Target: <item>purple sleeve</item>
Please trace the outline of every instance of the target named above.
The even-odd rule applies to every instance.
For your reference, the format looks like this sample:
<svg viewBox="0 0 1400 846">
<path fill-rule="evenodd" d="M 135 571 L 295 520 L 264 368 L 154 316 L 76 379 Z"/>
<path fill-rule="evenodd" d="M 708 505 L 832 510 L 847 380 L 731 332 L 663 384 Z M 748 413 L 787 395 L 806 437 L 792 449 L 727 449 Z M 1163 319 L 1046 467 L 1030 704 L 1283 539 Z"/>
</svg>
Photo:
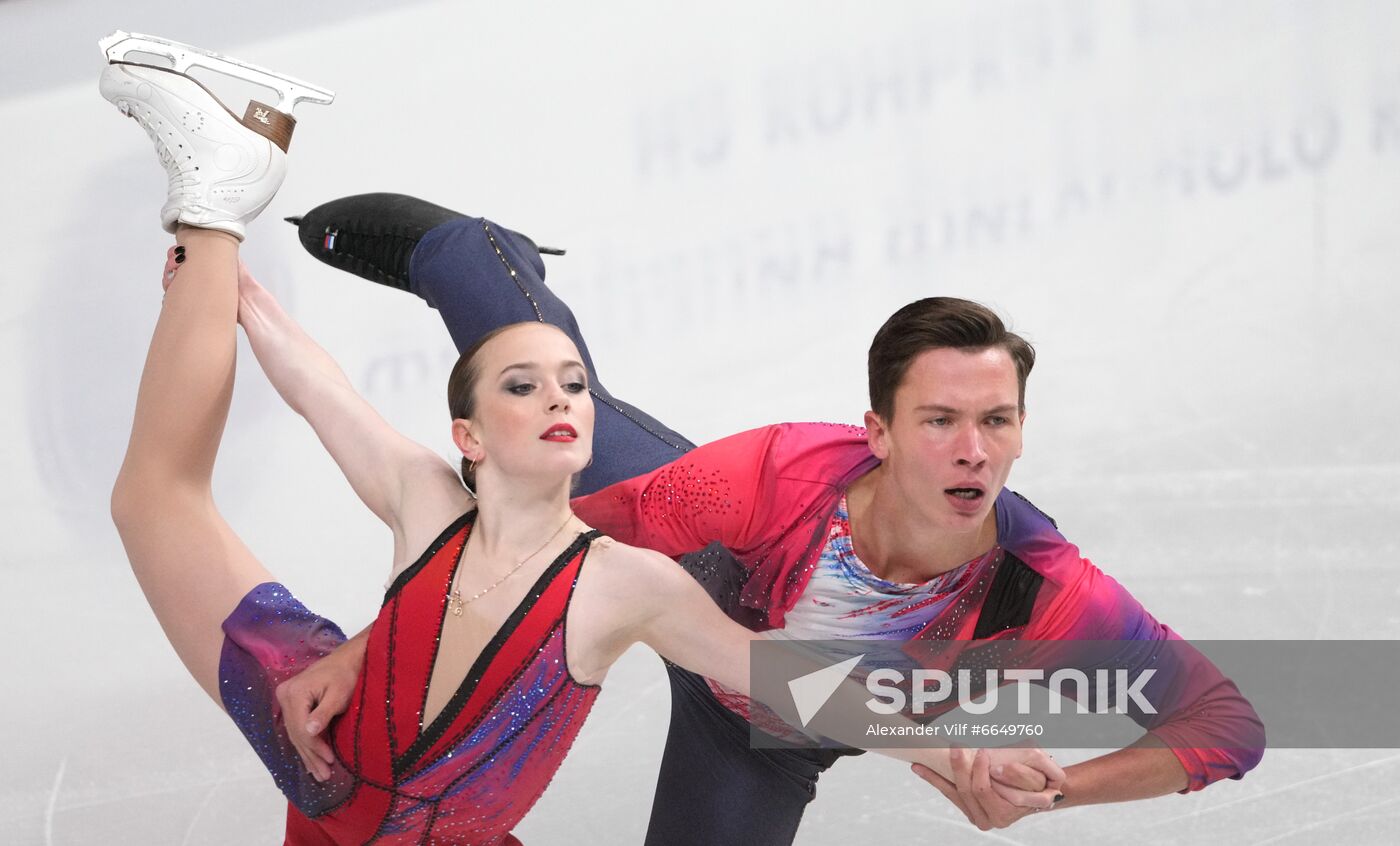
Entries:
<svg viewBox="0 0 1400 846">
<path fill-rule="evenodd" d="M 1171 642 L 1167 650 L 1140 650 L 1144 664 L 1150 660 L 1162 676 L 1157 700 L 1163 703 L 1159 714 L 1147 719 L 1135 718 L 1177 755 L 1188 776 L 1187 792 L 1198 790 L 1223 777 L 1238 779 L 1260 762 L 1265 748 L 1265 729 L 1256 712 L 1237 687 L 1208 658 L 1164 624 L 1160 623 L 1119 583 L 1093 568 L 1099 579 L 1099 619 L 1105 627 L 1104 639 Z"/>
<path fill-rule="evenodd" d="M 1150 665 L 1158 670 L 1149 689 L 1159 714 L 1129 714 L 1173 751 L 1189 776 L 1187 791 L 1197 790 L 1223 777 L 1238 778 L 1258 764 L 1265 748 L 1265 728 L 1251 705 L 1211 661 L 1152 616 L 1124 587 L 1081 556 L 1078 548 L 1063 537 L 1052 521 L 1022 498 L 1005 494 L 997 500 L 1000 542 L 1045 578 L 1025 640 L 1071 642 L 1127 641 L 1114 663 L 1132 672 Z M 1169 642 L 1167 650 L 1149 645 Z"/>
<path fill-rule="evenodd" d="M 1115 666 L 1126 667 L 1131 676 L 1150 667 L 1157 671 L 1145 688 L 1146 697 L 1158 709 L 1156 714 L 1129 711 L 1129 715 L 1172 750 L 1188 774 L 1188 787 L 1181 792 L 1194 791 L 1224 777 L 1238 779 L 1260 762 L 1265 746 L 1265 731 L 1257 713 L 1234 684 L 1205 656 L 1169 628 L 1155 619 L 1124 587 L 1086 560 L 1081 559 L 1077 578 L 1056 591 L 1045 618 L 1058 626 L 1058 631 L 1041 631 L 1037 638 L 1067 641 L 1125 641 L 1114 659 Z"/>
</svg>

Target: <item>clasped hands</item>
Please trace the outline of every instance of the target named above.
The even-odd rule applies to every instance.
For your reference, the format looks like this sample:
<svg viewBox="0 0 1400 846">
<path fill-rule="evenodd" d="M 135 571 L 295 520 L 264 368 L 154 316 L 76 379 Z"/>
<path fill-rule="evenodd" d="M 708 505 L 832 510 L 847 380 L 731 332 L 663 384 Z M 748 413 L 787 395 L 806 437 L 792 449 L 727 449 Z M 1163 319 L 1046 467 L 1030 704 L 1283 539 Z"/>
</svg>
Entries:
<svg viewBox="0 0 1400 846">
<path fill-rule="evenodd" d="M 922 764 L 913 764 L 914 773 L 937 789 L 964 814 L 968 821 L 982 831 L 1007 827 L 1028 814 L 1052 808 L 1063 799 L 1064 772 L 1043 749 L 1035 747 L 1009 747 L 976 749 L 954 746 L 948 750 L 953 779 L 948 779 Z"/>
</svg>

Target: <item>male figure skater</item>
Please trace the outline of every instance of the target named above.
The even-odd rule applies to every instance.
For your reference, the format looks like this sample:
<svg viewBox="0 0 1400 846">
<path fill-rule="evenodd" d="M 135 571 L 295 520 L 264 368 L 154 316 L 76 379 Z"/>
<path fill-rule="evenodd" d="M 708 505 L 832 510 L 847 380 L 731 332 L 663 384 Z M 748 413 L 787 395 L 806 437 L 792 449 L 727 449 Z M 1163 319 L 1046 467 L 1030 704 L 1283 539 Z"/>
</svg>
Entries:
<svg viewBox="0 0 1400 846">
<path fill-rule="evenodd" d="M 415 294 L 440 312 L 459 350 L 499 325 L 539 319 L 569 332 L 585 359 L 598 411 L 594 465 L 582 474 L 575 508 L 582 519 L 625 542 L 657 549 L 679 559 L 731 616 L 752 628 L 807 639 L 972 639 L 1165 641 L 1176 638 L 1119 585 L 1083 558 L 1042 512 L 1003 486 L 1021 449 L 1025 384 L 1035 359 L 1032 348 L 982 305 L 952 298 L 928 298 L 899 309 L 876 334 L 869 355 L 871 405 L 864 427 L 785 423 L 736 435 L 699 448 L 602 388 L 572 312 L 545 285 L 540 250 L 526 236 L 402 195 L 374 194 L 335 200 L 296 220 L 304 247 L 330 265 Z M 669 666 L 673 710 L 646 842 L 653 844 L 790 844 L 820 774 L 844 753 L 833 749 L 750 749 L 746 703 L 706 680 Z M 1172 710 L 1155 719 L 1134 715 L 1151 732 L 1132 746 L 1068 768 L 1061 806 L 1137 799 L 1193 789 L 1249 771 L 1262 755 L 1262 726 L 1237 689 L 1203 658 L 1177 674 L 1184 681 Z M 330 749 L 310 735 L 341 709 L 358 659 L 355 640 L 284 688 L 289 728 L 309 715 L 299 740 L 313 769 Z M 918 770 L 981 829 L 1007 826 L 1024 814 L 991 791 L 986 756 L 968 753 L 955 762 L 956 782 Z"/>
</svg>

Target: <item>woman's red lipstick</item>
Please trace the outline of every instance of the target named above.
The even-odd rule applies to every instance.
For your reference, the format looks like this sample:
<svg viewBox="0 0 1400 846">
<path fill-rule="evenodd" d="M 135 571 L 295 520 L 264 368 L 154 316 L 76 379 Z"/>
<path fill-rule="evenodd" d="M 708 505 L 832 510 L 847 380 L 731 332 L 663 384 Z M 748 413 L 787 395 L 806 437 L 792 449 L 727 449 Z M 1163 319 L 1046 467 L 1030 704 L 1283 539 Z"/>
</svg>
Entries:
<svg viewBox="0 0 1400 846">
<path fill-rule="evenodd" d="M 563 442 L 574 441 L 578 436 L 576 430 L 570 425 L 566 423 L 562 423 L 553 425 L 540 436 L 540 440 L 547 440 Z"/>
</svg>

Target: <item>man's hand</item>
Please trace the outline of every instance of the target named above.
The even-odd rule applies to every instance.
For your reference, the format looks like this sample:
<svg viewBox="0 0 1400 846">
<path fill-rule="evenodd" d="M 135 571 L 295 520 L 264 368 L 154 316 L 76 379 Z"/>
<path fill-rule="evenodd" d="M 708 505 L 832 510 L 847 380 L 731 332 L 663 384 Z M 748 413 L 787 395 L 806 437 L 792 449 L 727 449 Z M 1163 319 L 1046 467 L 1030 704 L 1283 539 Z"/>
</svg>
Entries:
<svg viewBox="0 0 1400 846">
<path fill-rule="evenodd" d="M 970 823 L 983 831 L 1007 827 L 1027 814 L 1053 807 L 1062 795 L 1059 790 L 1065 775 L 1042 750 L 1011 748 L 973 751 L 960 747 L 950 749 L 950 761 L 955 777 L 951 782 L 923 765 L 913 765 L 914 772 L 937 789 L 965 814 Z M 1038 780 L 1045 789 L 1034 789 Z"/>
<path fill-rule="evenodd" d="M 186 249 L 182 246 L 173 246 L 167 249 L 166 263 L 163 269 L 161 282 L 163 291 L 167 291 L 175 277 L 180 265 L 185 259 L 184 254 Z"/>
<path fill-rule="evenodd" d="M 331 778 L 331 767 L 336 761 L 331 745 L 320 735 L 332 719 L 345 711 L 355 688 L 363 655 L 363 636 L 357 636 L 303 671 L 281 683 L 275 691 L 289 738 L 310 773 L 320 782 Z"/>
<path fill-rule="evenodd" d="M 1052 796 L 1064 783 L 1066 774 L 1042 748 L 1028 745 L 986 748 L 981 751 L 986 754 L 993 783 L 998 783 L 1024 791 L 1037 792 L 1049 791 Z"/>
<path fill-rule="evenodd" d="M 167 291 L 176 278 L 180 265 L 185 261 L 185 248 L 181 246 L 175 246 L 168 249 L 161 280 L 163 291 Z M 240 258 L 239 263 L 239 287 L 240 299 L 252 291 L 261 289 L 261 285 L 254 278 L 244 262 Z"/>
</svg>

